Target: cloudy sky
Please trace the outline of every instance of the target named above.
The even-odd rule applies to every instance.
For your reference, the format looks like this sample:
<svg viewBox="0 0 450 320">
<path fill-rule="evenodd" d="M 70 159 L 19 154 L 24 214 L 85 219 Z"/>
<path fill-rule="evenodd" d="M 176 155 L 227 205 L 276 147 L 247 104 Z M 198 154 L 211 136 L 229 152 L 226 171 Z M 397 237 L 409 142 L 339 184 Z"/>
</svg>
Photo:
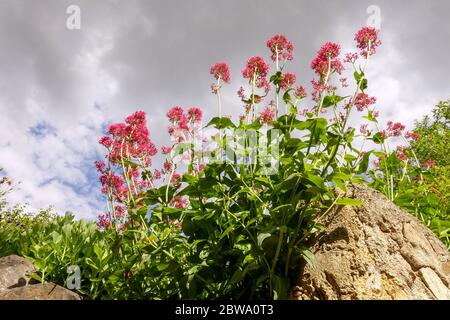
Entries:
<svg viewBox="0 0 450 320">
<path fill-rule="evenodd" d="M 264 43 L 272 34 L 283 33 L 295 44 L 295 59 L 288 69 L 297 73 L 298 82 L 309 88 L 313 74 L 308 67 L 320 45 L 327 41 L 340 42 L 343 52 L 354 50 L 353 35 L 368 19 L 367 7 L 374 5 L 380 9 L 382 45 L 368 67 L 370 94 L 377 97 L 382 120 L 397 120 L 411 126 L 416 119 L 427 113 L 436 102 L 450 97 L 449 73 L 450 31 L 450 0 L 418 1 L 371 1 L 229 0 L 225 1 L 205 0 L 150 0 L 146 1 L 120 0 L 69 0 L 0 0 L 0 165 L 10 177 L 21 182 L 20 187 L 8 198 L 12 203 L 27 202 L 32 210 L 53 205 L 59 212 L 74 211 L 78 217 L 94 217 L 104 208 L 104 201 L 99 193 L 93 162 L 104 154 L 97 142 L 108 123 L 120 120 L 135 110 L 147 111 L 152 138 L 159 147 L 167 140 L 165 111 L 174 104 L 186 107 L 197 105 L 203 108 L 207 116 L 215 113 L 215 98 L 210 93 L 209 67 L 217 61 L 228 61 L 232 72 L 232 83 L 224 89 L 224 113 L 232 115 L 236 119 L 242 108 L 235 94 L 240 85 L 245 84 L 239 73 L 250 55 L 270 57 Z M 81 29 L 69 30 L 66 24 L 69 15 L 65 10 L 71 5 L 77 5 L 81 11 Z"/>
</svg>

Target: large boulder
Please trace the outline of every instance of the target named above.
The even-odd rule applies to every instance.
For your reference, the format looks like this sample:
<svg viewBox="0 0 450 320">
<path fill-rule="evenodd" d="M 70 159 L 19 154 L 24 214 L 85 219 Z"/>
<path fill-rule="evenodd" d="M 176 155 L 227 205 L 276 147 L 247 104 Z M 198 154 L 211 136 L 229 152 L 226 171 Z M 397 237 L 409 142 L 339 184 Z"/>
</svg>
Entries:
<svg viewBox="0 0 450 320">
<path fill-rule="evenodd" d="M 28 284 L 29 280 L 29 275 L 35 272 L 36 270 L 35 266 L 28 260 L 24 258 L 15 255 L 0 258 L 0 290 L 9 289 L 16 287 L 24 286 Z"/>
<path fill-rule="evenodd" d="M 29 260 L 15 255 L 0 258 L 0 300 L 81 300 L 80 296 L 73 292 L 55 284 L 51 283 L 45 283 L 33 284 L 30 280 L 30 275 L 38 270 Z"/>
<path fill-rule="evenodd" d="M 379 192 L 364 185 L 352 185 L 345 196 L 359 199 L 365 203 L 361 206 L 340 206 L 321 220 L 324 228 L 311 243 L 315 259 L 313 266 L 302 264 L 296 284 L 291 293 L 293 298 L 302 299 L 450 299 L 450 253 L 430 230 L 414 217 L 400 209 Z"/>
<path fill-rule="evenodd" d="M 55 284 L 51 283 L 41 283 L 39 284 L 24 286 L 2 291 L 0 291 L 0 300 L 81 300 L 80 296 L 73 292 Z"/>
</svg>

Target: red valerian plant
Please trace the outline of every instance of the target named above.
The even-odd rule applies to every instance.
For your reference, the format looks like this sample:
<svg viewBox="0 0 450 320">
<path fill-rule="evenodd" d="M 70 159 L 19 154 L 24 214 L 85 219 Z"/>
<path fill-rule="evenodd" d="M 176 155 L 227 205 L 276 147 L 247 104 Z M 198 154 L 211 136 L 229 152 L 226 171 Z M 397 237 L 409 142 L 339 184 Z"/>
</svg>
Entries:
<svg viewBox="0 0 450 320">
<path fill-rule="evenodd" d="M 268 298 L 283 299 L 287 297 L 298 264 L 304 260 L 311 263 L 314 258 L 307 245 L 308 241 L 320 227 L 318 218 L 331 212 L 335 205 L 360 205 L 360 201 L 343 198 L 335 192 L 337 188 L 345 190 L 348 183 L 367 182 L 381 190 L 394 201 L 401 198 L 401 184 L 413 174 L 419 177 L 418 183 L 425 183 L 426 168 L 434 164 L 430 161 L 421 166 L 410 147 L 409 140 L 416 138 L 412 132 L 404 134 L 405 126 L 390 121 L 384 129 L 378 123 L 378 111 L 373 108 L 377 98 L 367 95 L 368 82 L 365 73 L 369 57 L 374 55 L 380 44 L 376 30 L 364 26 L 354 37 L 360 53 L 348 53 L 343 61 L 353 68 L 354 92 L 352 96 L 341 96 L 334 84 L 340 82 L 342 89 L 350 85 L 341 75 L 344 71 L 339 44 L 328 42 L 321 47 L 311 65 L 316 77 L 312 81 L 311 108 L 302 105 L 308 94 L 303 86 L 294 87 L 296 74 L 285 70 L 288 61 L 293 60 L 293 44 L 285 37 L 278 34 L 267 41 L 270 57 L 275 66 L 273 74 L 269 74 L 270 68 L 262 56 L 251 56 L 242 72 L 250 87 L 247 91 L 241 86 L 236 94 L 244 104 L 245 113 L 237 124 L 227 117 L 222 117 L 220 93 L 222 83 L 231 83 L 229 68 L 223 61 L 214 65 L 209 70 L 216 82 L 211 86 L 218 99 L 218 115 L 205 126 L 213 132 L 205 137 L 202 131 L 202 110 L 196 106 L 186 110 L 176 105 L 168 111 L 170 145 L 162 146 L 163 168 L 156 170 L 151 168 L 156 149 L 149 137 L 144 112 L 137 112 L 122 123 L 112 125 L 101 142 L 108 150 L 107 161 L 97 163 L 103 190 L 109 201 L 108 213 L 99 216 L 99 226 L 107 232 L 115 229 L 123 238 L 132 237 L 135 250 L 131 267 L 133 276 L 126 279 L 129 283 L 136 277 L 147 298 Z M 353 109 L 364 113 L 365 122 L 359 126 L 359 134 L 348 123 Z M 355 147 L 354 139 L 368 140 L 380 146 L 380 151 L 359 149 Z M 405 146 L 389 152 L 388 139 L 402 139 Z M 203 145 L 211 141 L 215 142 L 213 151 Z M 369 166 L 374 156 L 377 160 L 376 166 Z M 275 96 L 264 101 L 272 91 Z M 279 108 L 284 103 L 284 112 Z"/>
</svg>

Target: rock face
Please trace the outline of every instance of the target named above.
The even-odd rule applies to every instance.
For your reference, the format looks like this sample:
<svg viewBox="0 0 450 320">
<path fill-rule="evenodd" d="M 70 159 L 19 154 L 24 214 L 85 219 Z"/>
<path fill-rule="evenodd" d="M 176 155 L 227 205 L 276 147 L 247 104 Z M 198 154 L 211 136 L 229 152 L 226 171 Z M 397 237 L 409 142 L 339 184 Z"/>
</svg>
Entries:
<svg viewBox="0 0 450 320">
<path fill-rule="evenodd" d="M 14 255 L 0 258 L 0 300 L 81 300 L 80 296 L 73 292 L 57 285 L 50 283 L 34 284 L 30 283 L 29 275 L 37 271 L 34 265 L 28 260 L 18 256 Z"/>
<path fill-rule="evenodd" d="M 292 298 L 301 299 L 450 299 L 450 253 L 428 228 L 422 225 L 420 221 L 400 209 L 379 192 L 362 185 L 350 186 L 346 196 L 358 199 L 364 202 L 363 206 L 354 207 L 344 206 L 337 208 L 321 221 L 324 228 L 313 241 L 312 250 L 315 255 L 314 266 L 301 265 L 297 285 L 292 291 Z"/>
<path fill-rule="evenodd" d="M 29 281 L 28 275 L 36 271 L 35 266 L 29 261 L 21 257 L 15 255 L 11 255 L 6 257 L 0 258 L 0 290 L 10 289 L 27 285 Z"/>
</svg>

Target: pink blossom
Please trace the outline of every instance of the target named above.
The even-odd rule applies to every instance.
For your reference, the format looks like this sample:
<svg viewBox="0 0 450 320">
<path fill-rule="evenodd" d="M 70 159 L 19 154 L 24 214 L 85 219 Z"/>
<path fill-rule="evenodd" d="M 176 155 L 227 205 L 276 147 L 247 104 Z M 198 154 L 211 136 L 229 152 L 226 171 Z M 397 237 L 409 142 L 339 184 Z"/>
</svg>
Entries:
<svg viewBox="0 0 450 320">
<path fill-rule="evenodd" d="M 256 86 L 260 88 L 267 86 L 267 79 L 266 79 L 269 67 L 268 66 L 262 57 L 254 56 L 248 59 L 246 67 L 242 70 L 242 74 L 244 78 L 248 79 L 252 81 L 254 77 L 256 81 Z"/>
<path fill-rule="evenodd" d="M 168 154 L 172 151 L 172 147 L 166 146 L 162 146 L 161 150 L 162 154 Z"/>
<path fill-rule="evenodd" d="M 392 137 L 395 136 L 400 136 L 402 131 L 405 129 L 405 126 L 402 124 L 398 122 L 396 123 L 391 122 L 393 121 L 388 121 L 387 124 L 388 127 L 387 130 L 388 135 Z"/>
<path fill-rule="evenodd" d="M 396 156 L 398 159 L 404 161 L 408 159 L 406 158 L 408 158 L 406 154 L 402 153 L 397 153 Z"/>
<path fill-rule="evenodd" d="M 230 72 L 229 68 L 227 64 L 223 62 L 218 62 L 210 68 L 210 74 L 212 74 L 216 80 L 219 80 L 220 79 L 227 83 L 230 83 Z"/>
<path fill-rule="evenodd" d="M 125 217 L 127 213 L 127 207 L 122 205 L 116 205 L 114 209 L 115 214 L 115 218 L 117 219 L 121 219 L 125 218 Z"/>
<path fill-rule="evenodd" d="M 172 163 L 167 160 L 166 160 L 163 165 L 163 167 L 165 172 L 169 172 L 171 171 L 173 167 Z"/>
<path fill-rule="evenodd" d="M 340 47 L 337 43 L 326 42 L 321 48 L 318 52 L 316 57 L 311 63 L 311 67 L 318 75 L 323 76 L 328 73 L 332 74 L 331 73 L 335 72 L 341 74 L 344 68 L 341 62 L 338 57 L 340 52 Z"/>
<path fill-rule="evenodd" d="M 109 137 L 102 137 L 99 141 L 99 143 L 109 149 L 113 142 L 113 140 Z"/>
<path fill-rule="evenodd" d="M 245 99 L 245 92 L 243 87 L 241 86 L 237 92 L 238 97 L 242 99 L 241 100 Z"/>
<path fill-rule="evenodd" d="M 173 184 L 177 184 L 182 177 L 181 174 L 177 173 L 178 172 L 174 172 L 171 179 L 170 183 Z"/>
<path fill-rule="evenodd" d="M 138 111 L 129 116 L 125 119 L 125 123 L 129 124 L 130 125 L 137 125 L 144 124 L 146 120 L 146 116 L 145 112 L 141 111 Z"/>
<path fill-rule="evenodd" d="M 361 54 L 365 56 L 370 55 L 372 55 L 376 53 L 376 49 L 380 44 L 381 46 L 381 42 L 378 38 L 378 30 L 372 27 L 362 27 L 355 35 L 355 40 L 357 43 L 357 47 L 361 50 Z M 370 46 L 370 52 L 368 52 L 369 48 Z"/>
<path fill-rule="evenodd" d="M 342 88 L 344 88 L 348 87 L 347 78 L 340 78 L 339 80 L 341 83 Z"/>
<path fill-rule="evenodd" d="M 200 122 L 202 119 L 202 110 L 198 107 L 193 107 L 188 110 L 188 120 L 192 122 Z"/>
<path fill-rule="evenodd" d="M 287 72 L 282 75 L 282 78 L 279 85 L 282 90 L 287 90 L 291 88 L 296 81 L 296 75 L 293 73 Z"/>
<path fill-rule="evenodd" d="M 111 220 L 109 215 L 105 214 L 99 214 L 97 218 L 97 223 L 96 223 L 98 228 L 103 230 L 110 229 L 112 225 Z"/>
<path fill-rule="evenodd" d="M 161 179 L 162 175 L 161 171 L 157 169 L 155 169 L 153 174 L 153 178 L 157 180 Z"/>
<path fill-rule="evenodd" d="M 219 92 L 220 86 L 215 83 L 212 83 L 211 86 L 211 91 L 213 94 L 217 94 Z"/>
<path fill-rule="evenodd" d="M 277 52 L 278 54 L 278 58 L 279 62 L 282 59 L 288 60 L 292 60 L 293 58 L 293 54 L 292 54 L 294 47 L 292 43 L 286 39 L 286 37 L 282 35 L 276 35 L 272 37 L 267 41 L 267 46 L 270 50 L 272 54 L 271 59 L 273 60 L 271 61 L 276 61 L 277 57 Z"/>
<path fill-rule="evenodd" d="M 398 151 L 403 153 L 409 148 L 406 146 L 397 146 L 396 149 Z"/>
<path fill-rule="evenodd" d="M 298 99 L 302 99 L 306 97 L 307 95 L 305 88 L 302 86 L 298 86 L 300 87 L 297 87 L 295 91 L 295 95 Z"/>
<path fill-rule="evenodd" d="M 379 111 L 373 111 L 372 115 L 375 119 L 376 118 L 379 116 Z"/>
<path fill-rule="evenodd" d="M 436 162 L 434 160 L 430 159 L 426 161 L 421 165 L 424 168 L 430 169 L 428 168 L 434 168 L 436 166 Z"/>
<path fill-rule="evenodd" d="M 303 110 L 298 112 L 299 116 L 306 116 L 306 115 L 309 111 L 309 109 L 308 108 L 304 108 Z"/>
<path fill-rule="evenodd" d="M 108 129 L 108 133 L 114 136 L 119 137 L 124 137 L 126 134 L 127 125 L 123 123 L 118 123 L 114 124 L 111 124 Z"/>
<path fill-rule="evenodd" d="M 180 121 L 185 118 L 183 109 L 182 108 L 178 106 L 174 106 L 166 114 L 170 121 L 174 122 L 176 121 Z"/>
<path fill-rule="evenodd" d="M 370 105 L 372 105 L 376 103 L 376 98 L 374 97 L 370 97 L 366 94 L 361 92 L 362 93 L 358 93 L 355 99 L 354 103 L 358 111 L 362 111 Z"/>
<path fill-rule="evenodd" d="M 420 135 L 414 132 L 408 132 L 405 134 L 405 138 L 407 139 L 411 139 L 417 141 L 420 139 Z"/>
<path fill-rule="evenodd" d="M 360 125 L 360 129 L 359 129 L 361 134 L 365 135 L 367 134 L 367 130 L 368 124 L 362 124 Z"/>
<path fill-rule="evenodd" d="M 261 123 L 269 124 L 273 123 L 275 117 L 275 113 L 273 109 L 269 107 L 266 107 L 260 115 L 260 119 Z"/>
<path fill-rule="evenodd" d="M 355 63 L 358 58 L 358 53 L 346 53 L 345 55 L 344 62 L 347 63 Z"/>
</svg>

